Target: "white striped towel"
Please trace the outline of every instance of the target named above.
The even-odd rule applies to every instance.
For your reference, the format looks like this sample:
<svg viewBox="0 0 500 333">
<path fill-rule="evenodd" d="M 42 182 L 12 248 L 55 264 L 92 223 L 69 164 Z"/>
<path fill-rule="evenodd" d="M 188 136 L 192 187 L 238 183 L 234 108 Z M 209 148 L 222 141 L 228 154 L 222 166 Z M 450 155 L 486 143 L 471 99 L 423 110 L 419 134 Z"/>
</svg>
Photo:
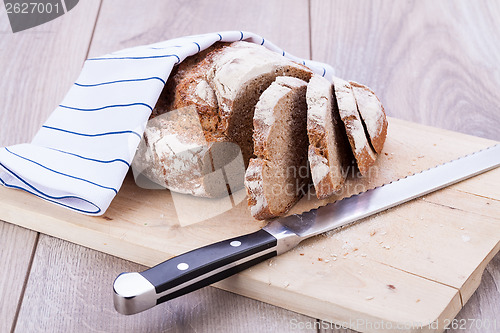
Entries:
<svg viewBox="0 0 500 333">
<path fill-rule="evenodd" d="M 86 214 L 102 216 L 121 187 L 142 136 L 149 117 L 173 67 L 188 57 L 205 49 L 218 41 L 230 42 L 244 40 L 262 45 L 310 68 L 318 74 L 331 78 L 334 70 L 328 65 L 294 57 L 258 35 L 242 31 L 226 31 L 178 38 L 159 43 L 131 48 L 99 57 L 86 60 L 78 80 L 70 89 L 64 99 L 41 128 L 30 144 L 22 144 L 0 148 L 0 183 L 7 187 L 24 190 L 50 202 Z"/>
</svg>

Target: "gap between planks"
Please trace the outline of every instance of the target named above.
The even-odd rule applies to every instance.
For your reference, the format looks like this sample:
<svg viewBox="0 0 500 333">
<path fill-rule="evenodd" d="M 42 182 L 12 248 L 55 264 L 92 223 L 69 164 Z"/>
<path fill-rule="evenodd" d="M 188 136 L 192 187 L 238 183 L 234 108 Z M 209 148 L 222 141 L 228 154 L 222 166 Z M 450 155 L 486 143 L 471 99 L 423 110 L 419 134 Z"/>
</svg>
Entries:
<svg viewBox="0 0 500 333">
<path fill-rule="evenodd" d="M 36 251 L 38 247 L 38 243 L 40 235 L 38 231 L 34 242 L 32 249 L 28 266 L 26 272 L 25 277 L 19 298 L 12 324 L 10 332 L 14 333 L 17 323 L 18 318 L 24 297 L 26 289 L 29 279 L 31 272 L 34 259 Z"/>
</svg>

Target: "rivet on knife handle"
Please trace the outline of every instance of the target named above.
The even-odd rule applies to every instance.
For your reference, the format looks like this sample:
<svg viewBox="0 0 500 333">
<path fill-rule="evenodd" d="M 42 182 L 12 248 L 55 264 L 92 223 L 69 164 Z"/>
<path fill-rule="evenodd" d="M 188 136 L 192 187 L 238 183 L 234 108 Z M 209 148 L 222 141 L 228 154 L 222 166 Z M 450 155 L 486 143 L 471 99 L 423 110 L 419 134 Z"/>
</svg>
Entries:
<svg viewBox="0 0 500 333">
<path fill-rule="evenodd" d="M 114 283 L 114 304 L 117 311 L 123 314 L 132 314 L 140 312 L 166 301 L 193 291 L 226 278 L 254 265 L 277 255 L 279 251 L 278 239 L 265 230 L 262 229 L 256 232 L 215 243 L 174 257 L 141 273 L 123 273 L 117 277 Z M 291 233 L 287 238 L 294 237 Z"/>
</svg>

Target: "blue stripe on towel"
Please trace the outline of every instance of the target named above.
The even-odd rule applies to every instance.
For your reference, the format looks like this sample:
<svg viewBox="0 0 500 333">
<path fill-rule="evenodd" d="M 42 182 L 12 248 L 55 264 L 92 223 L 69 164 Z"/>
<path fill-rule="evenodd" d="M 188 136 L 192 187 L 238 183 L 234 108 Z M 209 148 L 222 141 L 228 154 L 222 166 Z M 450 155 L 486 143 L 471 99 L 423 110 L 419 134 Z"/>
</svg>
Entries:
<svg viewBox="0 0 500 333">
<path fill-rule="evenodd" d="M 198 51 L 199 52 L 201 52 L 201 48 L 199 44 L 196 42 L 192 42 L 197 45 Z"/>
<path fill-rule="evenodd" d="M 182 62 L 181 61 L 179 57 L 177 55 L 173 54 L 169 54 L 169 55 L 146 56 L 140 57 L 120 57 L 100 58 L 93 58 L 87 59 L 87 61 L 91 61 L 108 60 L 135 60 L 146 59 L 159 58 L 176 57 L 178 61 L 176 62 L 178 63 Z"/>
<path fill-rule="evenodd" d="M 120 80 L 105 82 L 93 84 L 85 84 L 73 83 L 77 86 L 84 87 L 91 87 L 104 85 L 117 83 L 128 82 L 141 81 L 154 80 L 158 80 L 162 82 L 164 84 L 166 84 L 166 82 L 162 79 L 158 77 L 149 77 L 151 78 L 134 79 Z"/>
<path fill-rule="evenodd" d="M 80 111 L 97 111 L 102 110 L 107 108 L 120 107 L 126 107 L 138 105 L 142 105 L 148 107 L 152 112 L 153 108 L 147 104 L 143 103 L 132 103 L 130 104 L 124 104 L 110 105 L 98 108 L 92 109 L 84 109 L 67 106 L 63 105 L 59 105 L 59 107 L 75 110 Z"/>
<path fill-rule="evenodd" d="M 122 131 L 109 132 L 94 134 L 80 133 L 71 131 L 64 129 L 49 126 L 43 125 L 42 128 L 45 128 L 49 129 L 68 133 L 83 136 L 90 137 L 94 137 L 110 135 L 123 134 L 133 134 L 139 137 L 139 139 L 143 139 L 139 133 L 132 131 L 128 130 Z"/>
<path fill-rule="evenodd" d="M 78 180 L 80 180 L 88 183 L 102 188 L 111 190 L 117 194 L 117 190 L 113 188 L 98 184 L 86 179 L 77 177 L 60 172 L 49 168 L 37 162 L 17 154 L 11 151 L 6 147 L 4 147 L 4 149 L 13 155 L 14 155 L 22 159 L 26 160 L 35 164 L 45 169 L 57 174 Z"/>
<path fill-rule="evenodd" d="M 95 159 L 87 157 L 72 153 L 57 149 L 53 148 L 47 147 L 49 149 L 60 152 L 66 154 L 74 156 L 82 159 L 100 163 L 107 163 L 120 162 L 124 163 L 127 167 L 130 167 L 130 164 L 126 161 L 122 159 L 104 160 Z"/>
<path fill-rule="evenodd" d="M 45 200 L 62 206 L 79 212 L 91 214 L 97 214 L 101 212 L 101 210 L 98 206 L 91 202 L 85 199 L 79 197 L 73 196 L 67 196 L 57 197 L 51 196 L 39 190 L 27 182 L 5 166 L 1 162 L 0 165 L 2 167 L 24 184 L 32 189 L 34 191 L 30 191 L 22 187 L 15 185 L 7 184 L 4 180 L 0 178 L 0 182 L 5 186 L 11 188 L 22 190 L 38 197 Z M 64 204 L 56 200 L 60 200 L 63 199 L 77 199 L 87 203 L 93 206 L 98 210 L 95 211 L 88 211 L 77 208 Z M 54 198 L 55 200 L 50 200 Z M 36 193 L 42 194 L 40 195 Z"/>
</svg>

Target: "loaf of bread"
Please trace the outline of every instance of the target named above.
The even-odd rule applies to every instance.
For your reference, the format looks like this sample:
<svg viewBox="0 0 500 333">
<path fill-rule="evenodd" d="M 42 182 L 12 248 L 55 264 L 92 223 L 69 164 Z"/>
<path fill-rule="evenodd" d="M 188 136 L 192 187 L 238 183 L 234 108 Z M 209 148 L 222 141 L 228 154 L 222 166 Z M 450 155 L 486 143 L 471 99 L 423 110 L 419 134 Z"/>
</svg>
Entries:
<svg viewBox="0 0 500 333">
<path fill-rule="evenodd" d="M 257 158 L 251 159 L 245 175 L 245 184 L 252 216 L 258 219 L 265 219 L 283 215 L 303 194 L 309 179 L 307 160 L 307 149 L 308 143 L 306 129 L 307 107 L 305 98 L 306 94 L 307 82 L 293 77 L 278 77 L 261 96 L 255 108 L 254 122 L 254 153 Z"/>
<path fill-rule="evenodd" d="M 253 144 L 252 140 L 254 107 L 262 93 L 278 76 L 292 76 L 308 81 L 313 74 L 309 69 L 259 45 L 245 42 L 217 43 L 209 49 L 187 59 L 176 68 L 169 79 L 152 114 L 153 124 L 146 129 L 142 149 L 150 152 L 137 154 L 134 162 L 135 168 L 152 181 L 174 191 L 205 197 L 217 197 L 229 194 L 225 182 L 234 190 L 243 186 L 245 168 L 253 154 Z M 190 112 L 193 107 L 198 115 L 200 126 L 190 125 L 186 129 L 170 120 L 172 111 L 179 114 Z M 174 128 L 178 128 L 168 136 L 182 143 L 176 151 L 169 148 L 170 140 L 155 141 L 153 137 L 163 137 Z M 182 118 L 188 118 L 196 123 L 196 117 L 178 115 Z M 147 155 L 153 163 L 143 163 Z M 154 120 L 161 117 L 167 117 L 165 121 Z M 240 154 L 235 153 L 235 149 L 240 149 Z M 198 133 L 192 133 L 195 127 Z"/>
<path fill-rule="evenodd" d="M 245 186 L 251 214 L 257 219 L 267 219 L 285 214 L 308 189 L 311 182 L 319 199 L 327 198 L 343 188 L 348 168 L 356 164 L 361 175 L 366 176 L 382 150 L 387 132 L 387 121 L 384 109 L 376 95 L 365 85 L 336 78 L 331 81 L 313 73 L 309 69 L 259 45 L 241 41 L 232 43 L 218 43 L 186 60 L 174 68 L 154 109 L 133 163 L 134 172 L 146 177 L 150 182 L 177 192 L 203 197 L 220 197 Z"/>
</svg>

